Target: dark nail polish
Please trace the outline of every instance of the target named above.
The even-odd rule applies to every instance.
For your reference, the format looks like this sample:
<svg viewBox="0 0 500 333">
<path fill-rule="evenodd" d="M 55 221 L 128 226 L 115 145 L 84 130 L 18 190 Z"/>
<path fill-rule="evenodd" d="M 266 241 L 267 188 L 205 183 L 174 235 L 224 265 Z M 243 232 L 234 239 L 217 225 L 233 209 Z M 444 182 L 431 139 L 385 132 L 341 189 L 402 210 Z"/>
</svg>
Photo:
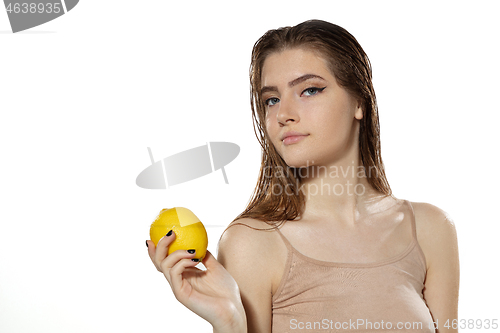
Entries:
<svg viewBox="0 0 500 333">
<path fill-rule="evenodd" d="M 190 259 L 194 262 L 199 262 L 199 259 Z"/>
<path fill-rule="evenodd" d="M 148 243 L 146 239 L 146 245 L 148 248 Z"/>
<path fill-rule="evenodd" d="M 193 254 L 195 253 L 195 249 L 194 249 L 187 250 L 188 253 Z"/>
<path fill-rule="evenodd" d="M 173 230 L 170 230 L 166 235 L 167 237 L 172 235 Z"/>
</svg>

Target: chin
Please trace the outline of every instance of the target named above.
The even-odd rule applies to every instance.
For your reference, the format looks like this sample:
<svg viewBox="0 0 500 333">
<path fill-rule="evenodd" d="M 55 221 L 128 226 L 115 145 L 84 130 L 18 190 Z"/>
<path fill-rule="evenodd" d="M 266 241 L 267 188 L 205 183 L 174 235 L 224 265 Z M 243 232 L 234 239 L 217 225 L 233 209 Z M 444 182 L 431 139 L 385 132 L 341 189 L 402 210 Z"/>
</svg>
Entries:
<svg viewBox="0 0 500 333">
<path fill-rule="evenodd" d="M 313 157 L 305 159 L 303 157 L 301 158 L 293 157 L 295 158 L 284 158 L 285 161 L 288 166 L 294 168 L 300 168 L 309 167 L 313 165 L 317 165 L 317 158 L 316 161 Z"/>
<path fill-rule="evenodd" d="M 336 155 L 337 153 L 336 149 L 325 149 L 331 147 L 319 147 L 309 144 L 305 145 L 301 142 L 295 145 L 283 146 L 278 146 L 276 150 L 283 159 L 288 166 L 294 168 L 301 168 L 313 166 L 324 165 L 327 161 L 326 156 Z"/>
</svg>

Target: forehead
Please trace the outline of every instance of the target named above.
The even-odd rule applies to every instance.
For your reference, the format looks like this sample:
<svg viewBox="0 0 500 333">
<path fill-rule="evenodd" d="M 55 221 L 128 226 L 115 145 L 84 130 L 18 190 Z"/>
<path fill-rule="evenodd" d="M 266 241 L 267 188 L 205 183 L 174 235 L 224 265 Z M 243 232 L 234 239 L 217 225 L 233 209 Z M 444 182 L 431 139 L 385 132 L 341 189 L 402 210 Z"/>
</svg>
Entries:
<svg viewBox="0 0 500 333">
<path fill-rule="evenodd" d="M 304 74 L 315 74 L 321 76 L 326 79 L 334 79 L 328 67 L 328 65 L 325 59 L 314 52 L 306 49 L 297 48 L 295 49 L 290 49 L 279 52 L 272 53 L 265 59 L 262 70 L 262 75 L 261 80 L 262 86 L 279 84 L 279 81 L 284 81 L 288 82 Z"/>
</svg>

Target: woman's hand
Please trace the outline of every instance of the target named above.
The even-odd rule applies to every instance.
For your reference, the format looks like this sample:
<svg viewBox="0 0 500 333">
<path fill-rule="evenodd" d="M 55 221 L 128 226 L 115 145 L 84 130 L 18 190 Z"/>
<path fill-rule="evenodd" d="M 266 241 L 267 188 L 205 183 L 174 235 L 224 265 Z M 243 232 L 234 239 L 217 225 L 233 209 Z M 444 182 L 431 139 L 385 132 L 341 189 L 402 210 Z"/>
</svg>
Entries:
<svg viewBox="0 0 500 333">
<path fill-rule="evenodd" d="M 170 236 L 163 237 L 156 248 L 152 241 L 147 241 L 149 255 L 157 270 L 163 273 L 171 287 L 176 299 L 192 311 L 212 324 L 215 332 L 246 332 L 246 315 L 241 301 L 239 289 L 236 282 L 220 263 L 214 257 L 208 250 L 202 263 L 208 269 L 204 271 L 195 267 L 198 263 L 191 260 L 195 255 L 185 250 L 177 250 L 167 256 L 168 247 L 176 237 L 173 231 Z"/>
</svg>

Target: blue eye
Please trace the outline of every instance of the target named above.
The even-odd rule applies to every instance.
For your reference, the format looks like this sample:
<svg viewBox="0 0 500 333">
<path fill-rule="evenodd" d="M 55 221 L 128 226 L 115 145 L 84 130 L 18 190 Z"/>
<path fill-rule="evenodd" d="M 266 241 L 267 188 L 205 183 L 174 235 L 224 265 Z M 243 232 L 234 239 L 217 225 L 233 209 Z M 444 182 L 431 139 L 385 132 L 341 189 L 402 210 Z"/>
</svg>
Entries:
<svg viewBox="0 0 500 333">
<path fill-rule="evenodd" d="M 265 103 L 268 106 L 272 106 L 278 103 L 279 101 L 279 99 L 277 98 L 270 98 L 266 100 Z"/>
<path fill-rule="evenodd" d="M 312 96 L 317 94 L 318 93 L 323 91 L 326 87 L 320 88 L 315 87 L 311 87 L 303 91 L 302 94 L 303 94 L 307 96 Z"/>
</svg>

